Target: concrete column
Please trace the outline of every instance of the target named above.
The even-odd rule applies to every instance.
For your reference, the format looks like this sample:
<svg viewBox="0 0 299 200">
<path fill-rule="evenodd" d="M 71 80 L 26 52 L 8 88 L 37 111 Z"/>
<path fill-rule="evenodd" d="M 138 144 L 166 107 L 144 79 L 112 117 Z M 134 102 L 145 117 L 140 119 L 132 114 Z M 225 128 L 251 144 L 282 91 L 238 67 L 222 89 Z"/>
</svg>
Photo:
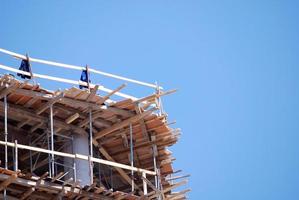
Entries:
<svg viewBox="0 0 299 200">
<path fill-rule="evenodd" d="M 77 159 L 75 160 L 76 170 L 75 168 L 76 174 L 76 180 L 80 182 L 80 186 L 85 187 L 83 186 L 88 185 L 92 184 L 90 182 L 91 178 L 90 177 L 89 162 L 85 160 L 81 160 Z M 77 135 L 79 134 L 73 134 L 73 153 L 76 154 L 80 154 L 88 156 L 89 154 L 89 141 L 87 136 Z M 72 162 L 72 159 L 66 158 L 65 157 L 65 162 L 69 164 L 68 165 Z M 71 152 L 71 144 L 69 147 L 68 145 L 65 149 L 66 152 Z M 67 177 L 68 178 L 72 177 L 75 175 L 71 172 L 70 172 Z M 68 170 L 70 170 L 69 167 Z"/>
</svg>

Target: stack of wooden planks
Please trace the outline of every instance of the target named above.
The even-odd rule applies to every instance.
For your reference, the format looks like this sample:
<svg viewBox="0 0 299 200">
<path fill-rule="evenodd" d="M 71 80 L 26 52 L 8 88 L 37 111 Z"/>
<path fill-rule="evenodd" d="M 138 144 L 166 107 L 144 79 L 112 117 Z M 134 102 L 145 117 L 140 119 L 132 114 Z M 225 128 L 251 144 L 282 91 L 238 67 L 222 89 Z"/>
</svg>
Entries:
<svg viewBox="0 0 299 200">
<path fill-rule="evenodd" d="M 48 160 L 47 156 L 34 167 L 39 176 L 32 173 L 26 177 L 28 171 L 29 153 L 24 151 L 19 163 L 21 172 L 0 169 L 0 190 L 6 188 L 11 198 L 24 199 L 30 196 L 30 199 L 53 199 L 62 197 L 70 199 L 137 199 L 141 197 L 147 199 L 154 199 L 159 197 L 167 199 L 185 199 L 189 190 L 173 193 L 174 189 L 186 183 L 185 181 L 175 183 L 169 178 L 174 171 L 171 163 L 175 160 L 167 148 L 177 142 L 180 135 L 180 130 L 172 128 L 168 125 L 167 115 L 157 113 L 157 97 L 168 93 L 154 94 L 144 98 L 135 100 L 131 99 L 126 99 L 116 102 L 108 100 L 113 93 L 103 96 L 97 95 L 97 86 L 87 90 L 81 90 L 74 87 L 61 91 L 52 91 L 41 88 L 40 86 L 20 81 L 9 75 L 2 75 L 0 79 L 0 98 L 7 96 L 9 106 L 8 113 L 8 132 L 13 131 L 18 132 L 24 135 L 24 140 L 18 143 L 29 144 L 29 139 L 38 141 L 49 128 L 49 105 L 53 106 L 54 114 L 54 133 L 69 137 L 76 133 L 88 137 L 89 129 L 89 112 L 92 112 L 92 121 L 93 143 L 97 155 L 104 159 L 115 162 L 130 165 L 130 126 L 133 134 L 133 141 L 134 167 L 140 168 L 156 172 L 157 176 L 149 176 L 143 178 L 142 174 L 136 173 L 131 177 L 131 171 L 116 167 L 112 169 L 112 176 L 105 173 L 94 176 L 95 184 L 86 188 L 80 188 L 74 183 L 67 183 L 67 180 L 54 180 L 42 175 L 47 171 Z M 103 180 L 109 179 L 108 175 L 114 183 L 112 190 L 107 189 L 109 185 L 102 184 Z M 65 142 L 62 138 L 56 142 L 56 149 L 63 149 Z M 148 186 L 148 193 L 144 195 L 141 189 L 145 178 Z M 4 102 L 0 101 L 0 116 L 4 117 Z M 135 192 L 131 192 L 132 178 L 136 190 Z M 48 148 L 46 144 L 39 142 L 39 147 Z M 94 164 L 94 171 L 100 171 L 99 166 Z M 0 122 L 0 126 L 3 130 L 5 126 Z"/>
</svg>

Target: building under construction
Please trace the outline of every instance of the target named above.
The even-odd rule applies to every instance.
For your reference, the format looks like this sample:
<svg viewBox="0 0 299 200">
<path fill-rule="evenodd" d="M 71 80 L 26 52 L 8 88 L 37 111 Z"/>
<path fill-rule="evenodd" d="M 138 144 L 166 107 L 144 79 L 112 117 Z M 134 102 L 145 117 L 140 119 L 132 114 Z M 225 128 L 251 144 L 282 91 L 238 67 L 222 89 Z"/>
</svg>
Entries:
<svg viewBox="0 0 299 200">
<path fill-rule="evenodd" d="M 0 161 L 0 186 L 1 198 L 6 199 L 116 199 L 160 199 L 178 200 L 187 198 L 188 189 L 178 191 L 179 187 L 185 184 L 187 175 L 180 174 L 180 170 L 174 170 L 172 166 L 174 159 L 171 152 L 167 148 L 176 143 L 180 134 L 180 130 L 170 127 L 172 123 L 167 120 L 167 116 L 162 107 L 161 97 L 175 92 L 175 90 L 165 91 L 160 85 L 147 83 L 111 74 L 94 69 L 88 66 L 82 67 L 38 59 L 1 49 L 0 52 L 10 56 L 14 59 L 19 59 L 21 66 L 8 66 L 3 63 L 0 64 L 0 68 L 6 72 L 0 76 Z M 80 81 L 35 73 L 33 67 L 46 64 L 50 67 L 59 67 L 82 71 Z M 121 92 L 128 82 L 152 88 L 153 92 L 149 96 L 138 98 Z M 110 89 L 90 81 L 90 73 L 98 74 L 123 81 L 124 84 L 115 89 Z M 37 82 L 40 78 L 70 84 L 69 89 L 53 91 L 48 90 L 46 85 L 41 86 Z M 98 91 L 105 92 L 106 95 L 98 95 Z M 113 96 L 118 96 L 119 101 L 114 100 Z"/>
</svg>

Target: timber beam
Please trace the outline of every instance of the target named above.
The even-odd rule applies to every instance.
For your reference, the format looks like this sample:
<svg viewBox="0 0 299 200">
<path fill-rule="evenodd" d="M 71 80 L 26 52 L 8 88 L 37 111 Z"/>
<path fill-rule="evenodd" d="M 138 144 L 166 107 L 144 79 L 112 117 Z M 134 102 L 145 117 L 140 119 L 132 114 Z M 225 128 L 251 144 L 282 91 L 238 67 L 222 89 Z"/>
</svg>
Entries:
<svg viewBox="0 0 299 200">
<path fill-rule="evenodd" d="M 110 127 L 98 132 L 99 133 L 95 133 L 94 138 L 94 139 L 98 139 L 103 137 L 119 129 L 123 128 L 127 126 L 131 123 L 133 123 L 139 120 L 152 113 L 157 108 L 153 108 L 140 114 L 138 114 L 121 122 L 117 123 L 116 123 Z"/>
<path fill-rule="evenodd" d="M 49 122 L 48 118 L 46 117 L 41 116 L 34 113 L 34 110 L 30 109 L 27 109 L 21 106 L 13 104 L 9 104 L 9 108 L 8 110 L 9 114 L 8 117 L 10 118 L 12 118 L 16 117 L 26 119 L 24 120 L 30 119 L 33 121 L 46 124 Z M 76 133 L 81 134 L 86 134 L 86 132 L 85 130 L 74 125 L 68 124 L 63 121 L 56 119 L 54 119 L 54 126 L 58 128 L 61 128 L 65 130 L 74 130 Z M 1 100 L 0 103 L 0 110 L 4 110 L 3 109 L 4 104 Z"/>
<path fill-rule="evenodd" d="M 0 192 L 7 188 L 15 179 L 16 181 L 17 175 L 18 174 L 13 174 L 11 175 L 0 184 Z"/>
<path fill-rule="evenodd" d="M 129 117 L 133 115 L 134 115 L 134 113 L 130 111 L 125 110 L 120 108 L 114 107 L 108 107 L 104 105 L 99 105 L 96 103 L 84 101 L 82 100 L 74 99 L 67 97 L 63 97 L 65 98 L 61 98 L 58 102 L 69 106 L 76 107 L 91 108 L 94 110 L 107 110 L 115 114 L 120 115 L 125 117 Z M 18 88 L 13 92 L 16 94 L 27 96 L 34 98 L 36 98 L 49 101 L 54 97 L 52 94 L 46 94 L 39 92 Z"/>
</svg>

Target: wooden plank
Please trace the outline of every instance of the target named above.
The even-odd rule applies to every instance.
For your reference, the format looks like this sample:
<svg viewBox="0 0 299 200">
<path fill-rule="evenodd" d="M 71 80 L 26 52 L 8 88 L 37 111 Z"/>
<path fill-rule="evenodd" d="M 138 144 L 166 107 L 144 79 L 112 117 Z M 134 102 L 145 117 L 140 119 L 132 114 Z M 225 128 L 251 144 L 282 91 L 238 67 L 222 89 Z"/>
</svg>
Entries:
<svg viewBox="0 0 299 200">
<path fill-rule="evenodd" d="M 9 106 L 8 113 L 9 113 L 8 117 L 17 117 L 21 118 L 30 119 L 33 121 L 38 122 L 43 122 L 46 126 L 48 122 L 49 121 L 47 117 L 45 117 L 38 115 L 33 112 L 32 113 L 32 109 L 27 109 L 21 106 L 12 104 L 9 104 Z M 87 132 L 83 129 L 73 125 L 69 124 L 67 124 L 63 121 L 56 119 L 54 119 L 54 126 L 58 128 L 61 128 L 67 130 L 74 130 L 76 133 L 85 135 L 86 133 Z M 2 102 L 0 102 L 0 110 L 3 110 L 4 103 Z"/>
<path fill-rule="evenodd" d="M 97 120 L 97 118 L 99 122 L 103 124 L 103 126 L 108 127 L 109 127 L 113 124 L 112 123 L 106 120 L 103 120 L 99 119 L 98 118 L 102 116 L 102 113 L 97 113 L 92 115 L 92 119 L 93 121 Z M 89 117 L 86 115 L 84 115 L 84 117 L 85 119 L 81 121 L 78 125 L 79 127 L 83 127 L 89 123 Z"/>
<path fill-rule="evenodd" d="M 107 135 L 119 129 L 123 128 L 131 123 L 133 123 L 137 121 L 150 114 L 155 110 L 157 109 L 155 108 L 154 108 L 134 116 L 119 123 L 115 123 L 115 124 L 108 128 L 98 132 L 99 133 L 95 133 L 94 138 L 97 139 L 98 139 Z"/>
<path fill-rule="evenodd" d="M 36 130 L 40 128 L 44 125 L 44 122 L 40 122 L 36 124 L 37 125 L 32 126 L 30 130 L 28 131 L 31 133 L 32 133 Z"/>
<path fill-rule="evenodd" d="M 103 101 L 104 100 L 103 102 L 100 102 L 100 104 L 109 99 L 111 96 L 118 92 L 125 87 L 126 87 L 126 84 L 123 84 L 111 92 L 107 95 L 103 97 Z"/>
<path fill-rule="evenodd" d="M 85 108 L 89 107 L 95 110 L 107 110 L 115 114 L 120 115 L 125 117 L 129 117 L 133 115 L 134 115 L 134 113 L 115 107 L 110 107 L 103 105 L 102 106 L 95 103 L 89 102 L 84 101 L 70 98 L 66 97 L 65 97 L 60 100 L 60 103 L 67 105 L 74 108 L 75 107 L 85 107 Z M 32 97 L 34 98 L 35 97 L 39 99 L 46 100 L 48 101 L 53 98 L 53 95 L 51 94 L 46 94 L 35 91 L 28 90 L 19 88 L 14 91 L 17 94 L 19 94 Z"/>
<path fill-rule="evenodd" d="M 76 120 L 76 119 L 80 117 L 79 113 L 76 113 L 68 117 L 65 121 L 68 125 L 69 124 Z"/>
<path fill-rule="evenodd" d="M 156 191 L 157 193 L 161 193 L 161 191 L 156 188 L 152 183 L 153 182 L 149 181 L 146 177 L 141 176 L 142 180 L 144 180 L 147 184 L 148 185 L 152 188 L 152 190 Z"/>
<path fill-rule="evenodd" d="M 95 95 L 96 97 L 97 90 L 98 92 L 99 85 L 95 85 L 95 87 L 91 88 L 90 91 L 91 91 L 87 99 L 85 100 L 87 101 L 91 101 L 91 100 Z"/>
<path fill-rule="evenodd" d="M 106 109 L 114 113 L 115 114 L 120 115 L 126 117 L 131 117 L 135 115 L 133 112 L 126 110 L 115 107 L 109 107 Z"/>
<path fill-rule="evenodd" d="M 7 87 L 5 87 L 2 91 L 1 89 L 0 95 L 0 99 L 1 99 L 11 93 L 19 87 L 18 84 L 15 83 L 11 85 Z"/>
<path fill-rule="evenodd" d="M 149 96 L 143 97 L 144 98 L 140 98 L 134 102 L 136 103 L 140 103 L 153 100 L 160 97 L 171 94 L 177 92 L 177 89 L 172 89 L 174 90 L 171 90 L 159 93 L 160 94 L 156 94 L 156 93 Z"/>
<path fill-rule="evenodd" d="M 190 177 L 190 174 L 186 175 L 178 176 L 171 177 L 164 179 L 167 181 L 171 181 L 184 178 Z"/>
<path fill-rule="evenodd" d="M 24 96 L 21 96 L 15 103 L 15 104 L 19 104 L 21 102 L 26 98 L 28 97 Z M 33 85 L 31 89 L 30 87 L 30 90 L 34 90 L 38 89 L 40 85 L 38 84 L 34 85 Z"/>
<path fill-rule="evenodd" d="M 62 172 L 58 173 L 55 177 L 52 178 L 51 182 L 54 182 L 60 178 L 64 175 L 64 172 Z"/>
<path fill-rule="evenodd" d="M 178 187 L 186 184 L 188 182 L 186 181 L 182 181 L 178 183 L 176 183 L 166 188 L 164 188 L 162 193 L 164 194 Z M 155 191 L 148 194 L 149 198 L 149 199 L 153 199 L 158 197 L 160 194 L 156 194 L 152 195 L 154 193 L 155 193 Z"/>
<path fill-rule="evenodd" d="M 132 181 L 130 177 L 126 174 L 124 170 L 120 168 L 115 168 L 115 169 L 121 176 L 125 181 L 131 185 L 132 185 Z M 114 162 L 116 161 L 108 154 L 108 153 L 103 147 L 99 147 L 99 150 L 102 155 L 108 160 Z M 137 186 L 134 182 L 134 187 L 137 189 L 139 189 L 138 184 Z"/>
<path fill-rule="evenodd" d="M 71 84 L 87 86 L 88 84 L 85 82 L 79 80 L 79 81 L 72 80 L 63 78 L 56 77 L 45 75 L 34 73 L 33 74 L 36 78 L 40 78 L 60 82 Z M 5 70 L 9 71 L 26 75 L 30 76 L 30 74 L 31 73 L 27 72 L 3 65 L 0 64 L 0 68 Z M 136 100 L 139 99 L 133 96 L 118 92 L 116 92 L 115 95 L 125 98 L 128 98 L 134 100 Z M 113 90 L 106 88 L 103 86 L 102 86 L 98 89 L 100 90 L 109 93 L 113 91 Z M 94 84 L 90 84 L 91 88 L 92 87 L 96 86 Z"/>
<path fill-rule="evenodd" d="M 19 128 L 19 129 L 23 127 L 24 125 L 28 124 L 31 120 L 32 119 L 28 119 L 23 121 L 22 121 L 17 124 L 17 128 Z"/>
<path fill-rule="evenodd" d="M 31 187 L 26 191 L 19 197 L 21 199 L 19 200 L 23 200 L 30 196 L 35 190 L 35 188 L 33 187 Z"/>
<path fill-rule="evenodd" d="M 17 174 L 13 174 L 10 176 L 0 184 L 0 192 L 4 190 L 6 188 L 15 180 L 16 180 L 17 176 L 18 178 Z"/>
<path fill-rule="evenodd" d="M 36 114 L 39 115 L 43 112 L 49 107 L 58 101 L 62 98 L 63 98 L 64 94 L 62 91 L 59 95 L 53 97 L 53 98 L 43 105 L 36 110 Z"/>
<path fill-rule="evenodd" d="M 173 193 L 170 194 L 168 198 L 170 200 L 175 200 L 185 196 L 185 194 L 191 191 L 191 189 L 185 189 L 185 190 Z"/>
<path fill-rule="evenodd" d="M 149 140 L 149 136 L 147 130 L 144 120 L 141 118 L 139 121 L 140 125 L 143 135 L 143 137 Z M 137 114 L 141 114 L 141 111 L 138 105 L 138 104 L 135 103 L 134 106 L 135 106 L 135 110 Z"/>
<path fill-rule="evenodd" d="M 32 98 L 24 104 L 25 105 L 23 106 L 28 108 L 32 106 L 38 99 L 38 97 L 34 97 Z"/>
</svg>

